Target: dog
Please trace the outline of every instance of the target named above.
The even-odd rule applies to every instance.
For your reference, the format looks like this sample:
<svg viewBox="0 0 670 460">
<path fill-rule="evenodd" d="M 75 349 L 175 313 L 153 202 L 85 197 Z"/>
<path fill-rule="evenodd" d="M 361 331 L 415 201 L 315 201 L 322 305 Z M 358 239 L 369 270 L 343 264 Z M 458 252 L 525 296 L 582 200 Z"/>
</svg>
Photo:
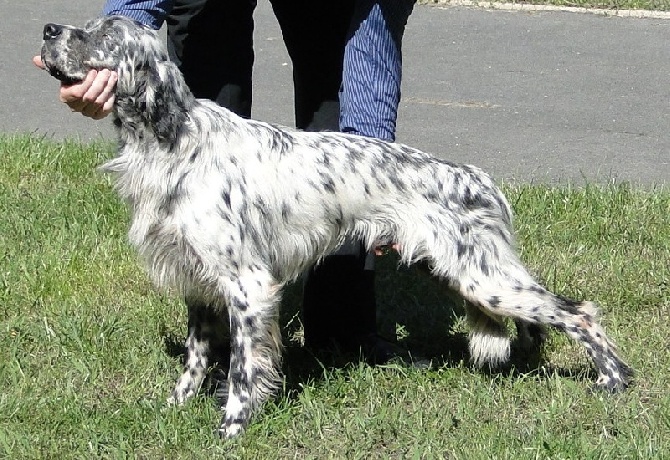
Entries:
<svg viewBox="0 0 670 460">
<path fill-rule="evenodd" d="M 281 338 L 278 323 L 278 307 L 283 287 L 338 247 L 346 237 L 359 237 L 368 248 L 394 245 L 403 264 L 424 263 L 444 287 L 466 300 L 472 358 L 478 364 L 503 362 L 509 357 L 509 335 L 502 322 L 506 317 L 517 321 L 521 337 L 533 341 L 541 336 L 545 325 L 561 330 L 586 348 L 598 373 L 596 386 L 612 392 L 626 388 L 633 376 L 598 321 L 595 303 L 574 301 L 550 292 L 533 279 L 515 252 L 511 210 L 507 200 L 488 175 L 474 166 L 453 164 L 404 145 L 342 133 L 293 131 L 240 117 L 210 101 L 195 100 L 155 32 L 127 18 L 111 16 L 90 21 L 84 28 L 47 24 L 43 30 L 42 62 L 51 75 L 68 84 L 83 80 L 90 69 L 110 69 L 118 72 L 113 117 L 119 140 L 119 154 L 101 167 L 115 176 L 115 189 L 128 203 L 133 215 L 128 239 L 138 251 L 156 285 L 183 295 L 190 312 L 185 370 L 176 383 L 169 402 L 181 404 L 197 392 L 205 376 L 211 349 L 228 334 L 231 348 L 225 411 L 218 431 L 226 439 L 242 433 L 254 413 L 280 385 Z"/>
</svg>

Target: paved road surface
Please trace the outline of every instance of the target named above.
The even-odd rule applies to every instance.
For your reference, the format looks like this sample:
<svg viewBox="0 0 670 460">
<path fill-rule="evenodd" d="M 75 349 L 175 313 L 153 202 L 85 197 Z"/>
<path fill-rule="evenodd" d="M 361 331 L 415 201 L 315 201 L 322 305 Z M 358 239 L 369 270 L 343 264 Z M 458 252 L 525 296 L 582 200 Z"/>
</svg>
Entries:
<svg viewBox="0 0 670 460">
<path fill-rule="evenodd" d="M 399 119 L 398 140 L 452 160 L 477 164 L 504 180 L 545 182 L 625 180 L 644 185 L 670 184 L 670 20 L 615 18 L 583 14 L 552 12 L 538 13 L 418 6 L 410 19 L 406 34 L 403 97 Z M 3 17 L 0 29 L 0 127 L 0 132 L 39 132 L 55 138 L 76 137 L 83 139 L 114 137 L 108 119 L 97 123 L 70 112 L 57 99 L 57 82 L 32 66 L 31 58 L 39 49 L 44 22 L 82 23 L 99 12 L 104 1 L 26 0 L 0 0 Z M 277 26 L 267 1 L 260 1 L 257 16 L 254 118 L 293 125 L 291 67 Z"/>
</svg>

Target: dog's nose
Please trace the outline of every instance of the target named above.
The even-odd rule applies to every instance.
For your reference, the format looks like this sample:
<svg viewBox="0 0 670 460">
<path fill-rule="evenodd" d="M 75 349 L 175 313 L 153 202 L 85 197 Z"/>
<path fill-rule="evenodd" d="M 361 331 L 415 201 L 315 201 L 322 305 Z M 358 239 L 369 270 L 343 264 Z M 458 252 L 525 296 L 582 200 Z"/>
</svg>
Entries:
<svg viewBox="0 0 670 460">
<path fill-rule="evenodd" d="M 59 25 L 51 23 L 49 23 L 44 26 L 43 33 L 43 40 L 47 40 L 55 38 L 62 33 L 63 27 Z"/>
</svg>

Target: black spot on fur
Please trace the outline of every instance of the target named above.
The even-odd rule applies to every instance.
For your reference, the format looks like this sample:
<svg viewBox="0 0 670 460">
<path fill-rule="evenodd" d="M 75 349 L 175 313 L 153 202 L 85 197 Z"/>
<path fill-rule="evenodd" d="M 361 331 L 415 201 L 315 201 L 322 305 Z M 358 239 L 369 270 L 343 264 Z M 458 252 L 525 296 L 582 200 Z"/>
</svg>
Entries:
<svg viewBox="0 0 670 460">
<path fill-rule="evenodd" d="M 490 274 L 490 268 L 485 254 L 482 254 L 480 262 L 480 269 L 485 276 L 489 276 Z"/>
<path fill-rule="evenodd" d="M 464 257 L 468 251 L 468 245 L 458 240 L 457 245 L 457 256 L 459 259 Z"/>
<path fill-rule="evenodd" d="M 255 201 L 254 202 L 254 206 L 263 217 L 271 215 L 272 211 L 268 205 L 261 197 L 257 197 Z"/>
<path fill-rule="evenodd" d="M 270 132 L 270 139 L 269 148 L 273 151 L 280 153 L 287 151 L 291 148 L 291 144 L 285 134 L 279 130 L 275 130 Z"/>
<path fill-rule="evenodd" d="M 193 163 L 199 156 L 201 152 L 201 151 L 200 147 L 195 147 L 197 148 L 194 148 L 189 159 L 189 163 Z"/>
<path fill-rule="evenodd" d="M 282 220 L 284 223 L 288 222 L 289 218 L 290 217 L 292 213 L 291 208 L 286 202 L 283 202 L 281 208 L 281 212 Z"/>
<path fill-rule="evenodd" d="M 404 182 L 395 174 L 389 174 L 389 180 L 394 187 L 398 190 L 402 192 L 406 192 L 407 188 Z"/>
<path fill-rule="evenodd" d="M 231 208 L 231 199 L 230 192 L 225 190 L 223 192 L 222 190 L 221 196 L 226 206 L 230 211 Z"/>
<path fill-rule="evenodd" d="M 581 302 L 578 302 L 568 298 L 558 295 L 557 296 L 560 302 L 559 306 L 562 310 L 566 311 L 571 314 L 576 315 L 580 314 L 581 312 L 578 306 Z"/>
<path fill-rule="evenodd" d="M 467 188 L 462 198 L 464 207 L 469 210 L 484 209 L 489 209 L 493 206 L 490 200 L 484 196 L 478 193 L 474 193 L 468 188 Z"/>
<path fill-rule="evenodd" d="M 323 182 L 322 182 L 324 190 L 332 194 L 336 193 L 335 184 L 333 180 L 332 177 L 326 176 L 322 176 Z"/>
</svg>

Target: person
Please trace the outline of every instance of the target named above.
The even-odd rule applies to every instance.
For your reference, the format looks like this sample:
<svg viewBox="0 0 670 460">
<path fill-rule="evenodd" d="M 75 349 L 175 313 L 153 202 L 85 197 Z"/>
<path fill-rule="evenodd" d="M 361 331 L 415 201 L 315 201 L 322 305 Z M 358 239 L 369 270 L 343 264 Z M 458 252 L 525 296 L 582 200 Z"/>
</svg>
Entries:
<svg viewBox="0 0 670 460">
<path fill-rule="evenodd" d="M 306 130 L 333 130 L 394 141 L 400 94 L 402 63 L 401 45 L 405 27 L 416 0 L 345 0 L 338 2 L 319 0 L 271 0 L 272 8 L 280 26 L 285 44 L 293 65 L 295 127 Z M 195 96 L 210 99 L 244 117 L 251 117 L 253 50 L 253 14 L 257 0 L 108 0 L 103 9 L 103 14 L 123 14 L 158 30 L 166 20 L 169 55 L 176 62 Z M 378 336 L 376 326 L 376 303 L 374 287 L 374 254 L 367 253 L 360 242 L 351 240 L 308 272 L 304 285 L 302 314 L 306 345 L 317 349 L 334 344 L 347 352 L 362 348 L 369 361 L 383 362 L 396 355 L 406 355 L 405 351 Z M 111 112 L 116 74 L 103 70 L 90 72 L 82 83 L 61 87 L 60 98 L 73 110 L 95 119 L 102 118 Z"/>
</svg>

